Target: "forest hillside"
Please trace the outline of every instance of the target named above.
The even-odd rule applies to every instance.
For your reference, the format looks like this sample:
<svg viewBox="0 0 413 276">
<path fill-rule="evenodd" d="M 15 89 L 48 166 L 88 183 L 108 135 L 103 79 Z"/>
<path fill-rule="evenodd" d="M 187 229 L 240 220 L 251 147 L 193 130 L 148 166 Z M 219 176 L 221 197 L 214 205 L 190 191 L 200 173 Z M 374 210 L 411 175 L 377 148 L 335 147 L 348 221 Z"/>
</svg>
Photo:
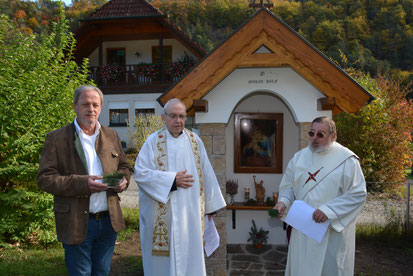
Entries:
<svg viewBox="0 0 413 276">
<path fill-rule="evenodd" d="M 402 80 L 406 83 L 413 80 L 413 0 L 337 0 L 333 1 L 323 0 L 271 0 L 274 5 L 270 10 L 330 58 L 345 68 L 353 67 L 374 76 L 378 73 L 389 75 L 394 79 Z M 169 16 L 172 21 L 208 52 L 212 50 L 229 36 L 254 13 L 247 0 L 149 0 L 150 3 Z M 17 25 L 27 33 L 40 33 L 48 30 L 52 21 L 56 20 L 59 13 L 59 3 L 51 0 L 26 1 L 20 0 L 0 0 L 0 11 L 14 20 Z M 65 7 L 72 31 L 76 29 L 81 19 L 101 5 L 107 2 L 106 0 L 73 0 L 71 5 Z"/>
</svg>

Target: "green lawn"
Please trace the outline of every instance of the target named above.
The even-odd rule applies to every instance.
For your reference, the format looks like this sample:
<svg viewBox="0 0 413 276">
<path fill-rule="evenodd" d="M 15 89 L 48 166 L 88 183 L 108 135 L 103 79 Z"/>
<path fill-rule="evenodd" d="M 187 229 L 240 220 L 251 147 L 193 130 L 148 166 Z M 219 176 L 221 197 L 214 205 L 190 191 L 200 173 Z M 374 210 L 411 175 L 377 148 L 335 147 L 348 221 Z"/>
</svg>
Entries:
<svg viewBox="0 0 413 276">
<path fill-rule="evenodd" d="M 65 266 L 64 255 L 64 250 L 60 242 L 47 247 L 25 245 L 20 247 L 0 248 L 0 275 L 28 275 L 33 276 L 37 275 L 41 276 L 54 275 L 68 275 L 68 272 Z M 127 240 L 131 232 L 139 230 L 139 213 L 137 209 L 127 208 L 122 208 L 127 228 L 119 233 L 118 240 L 122 241 Z M 140 261 L 133 260 L 129 258 L 125 258 L 124 262 L 138 271 L 142 268 L 142 263 Z"/>
<path fill-rule="evenodd" d="M 56 244 L 47 248 L 36 247 L 22 248 L 0 248 L 0 275 L 64 275 L 68 275 L 64 259 L 64 250 L 61 244 Z"/>
</svg>

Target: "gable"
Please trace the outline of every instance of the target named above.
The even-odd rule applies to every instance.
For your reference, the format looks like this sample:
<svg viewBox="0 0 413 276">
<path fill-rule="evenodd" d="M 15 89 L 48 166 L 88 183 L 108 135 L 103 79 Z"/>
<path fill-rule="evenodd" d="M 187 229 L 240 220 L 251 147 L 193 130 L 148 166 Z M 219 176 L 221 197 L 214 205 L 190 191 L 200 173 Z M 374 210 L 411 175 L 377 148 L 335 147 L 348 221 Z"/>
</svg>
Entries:
<svg viewBox="0 0 413 276">
<path fill-rule="evenodd" d="M 161 105 L 165 104 L 168 100 L 175 97 L 181 99 L 186 105 L 189 112 L 193 112 L 193 101 L 200 99 L 237 68 L 287 67 L 289 67 L 324 94 L 329 102 L 334 103 L 328 107 L 335 113 L 345 112 L 354 113 L 374 98 L 371 95 L 335 64 L 308 42 L 268 10 L 263 8 L 256 13 L 228 39 L 206 57 L 182 79 L 157 99 Z"/>
<path fill-rule="evenodd" d="M 200 60 L 205 54 L 205 50 L 203 49 L 178 28 L 160 11 L 144 0 L 112 0 L 103 5 L 83 20 L 83 22 L 75 32 L 77 42 L 75 54 L 77 60 L 80 61 L 89 56 L 99 45 L 103 41 L 117 41 L 140 40 L 161 39 L 173 38 L 178 41 Z"/>
</svg>

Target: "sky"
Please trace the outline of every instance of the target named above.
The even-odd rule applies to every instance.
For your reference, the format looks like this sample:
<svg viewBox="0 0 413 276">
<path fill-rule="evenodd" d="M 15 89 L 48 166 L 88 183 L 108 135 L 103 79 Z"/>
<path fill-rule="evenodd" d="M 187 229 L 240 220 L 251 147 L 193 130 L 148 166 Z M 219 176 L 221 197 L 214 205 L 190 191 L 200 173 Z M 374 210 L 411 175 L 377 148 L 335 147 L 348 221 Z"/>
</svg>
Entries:
<svg viewBox="0 0 413 276">
<path fill-rule="evenodd" d="M 61 1 L 65 3 L 66 6 L 68 6 L 72 4 L 72 0 L 61 0 Z M 60 0 L 55 0 L 55 1 L 59 1 Z"/>
</svg>

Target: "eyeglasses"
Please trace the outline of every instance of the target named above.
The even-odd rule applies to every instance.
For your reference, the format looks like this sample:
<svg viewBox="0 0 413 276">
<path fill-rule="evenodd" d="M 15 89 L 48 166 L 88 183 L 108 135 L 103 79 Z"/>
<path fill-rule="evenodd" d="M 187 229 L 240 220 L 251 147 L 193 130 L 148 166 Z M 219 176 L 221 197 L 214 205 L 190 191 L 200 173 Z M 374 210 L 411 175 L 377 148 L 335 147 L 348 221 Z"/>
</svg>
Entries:
<svg viewBox="0 0 413 276">
<path fill-rule="evenodd" d="M 168 116 L 173 120 L 177 119 L 178 117 L 181 121 L 182 120 L 186 121 L 187 117 L 186 115 L 181 114 L 177 115 L 179 114 L 172 114 L 164 113 Z"/>
<path fill-rule="evenodd" d="M 314 137 L 315 134 L 318 138 L 322 139 L 320 138 L 322 138 L 326 135 L 325 134 L 321 132 L 317 132 L 317 133 L 313 131 L 309 131 L 308 134 L 310 137 Z"/>
</svg>

